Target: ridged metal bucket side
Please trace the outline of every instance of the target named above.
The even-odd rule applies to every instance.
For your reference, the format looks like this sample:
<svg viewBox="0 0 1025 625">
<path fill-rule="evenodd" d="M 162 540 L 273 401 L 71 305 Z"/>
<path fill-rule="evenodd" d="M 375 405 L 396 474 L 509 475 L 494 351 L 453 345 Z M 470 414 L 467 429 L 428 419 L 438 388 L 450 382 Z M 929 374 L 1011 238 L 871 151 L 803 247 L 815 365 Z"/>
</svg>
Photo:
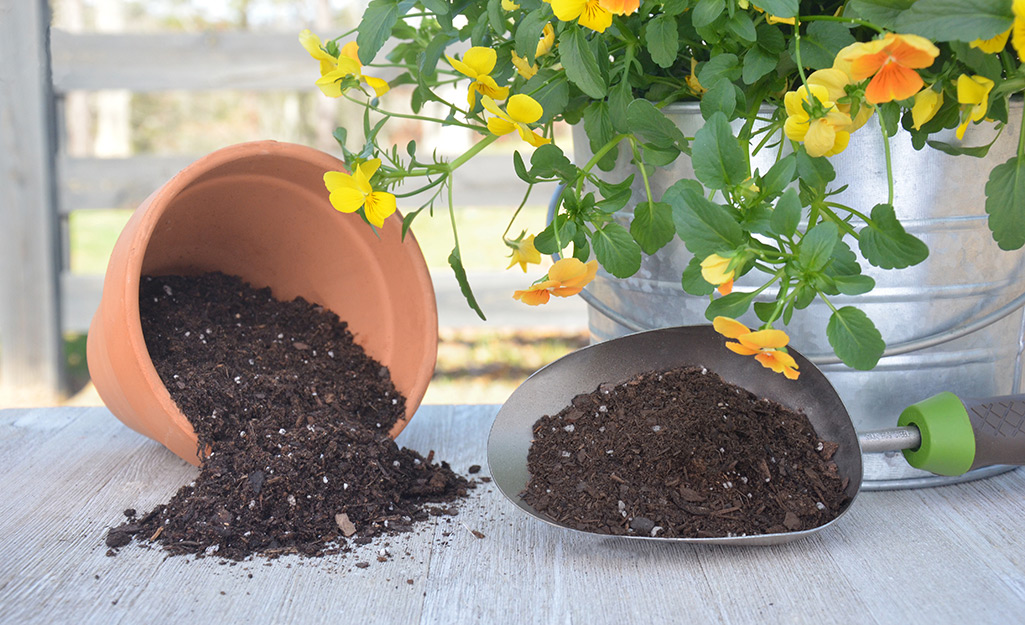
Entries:
<svg viewBox="0 0 1025 625">
<path fill-rule="evenodd" d="M 834 306 L 856 305 L 873 319 L 889 346 L 935 339 L 936 345 L 882 358 L 873 371 L 856 371 L 837 363 L 820 365 L 847 406 L 858 432 L 893 426 L 903 407 L 946 389 L 966 398 L 1020 393 L 1025 317 L 1013 301 L 1025 291 L 1025 251 L 1002 252 L 992 240 L 984 208 L 984 185 L 993 166 L 1014 156 L 1022 104 L 1012 103 L 1011 122 L 985 158 L 954 157 L 932 149 L 914 150 L 907 132 L 890 139 L 894 171 L 896 212 L 906 229 L 927 243 L 931 256 L 916 267 L 891 272 L 872 267 L 859 256 L 865 273 L 876 280 L 877 288 L 869 295 L 830 298 Z M 706 299 L 684 294 L 679 279 L 691 256 L 678 238 L 654 255 L 644 258 L 639 273 L 622 281 L 601 271 L 588 290 L 594 303 L 589 311 L 589 326 L 593 342 L 648 328 L 705 323 Z M 836 186 L 850 185 L 836 200 L 867 214 L 874 205 L 886 201 L 887 189 L 881 131 L 875 118 L 854 134 L 846 151 L 830 159 L 837 173 Z M 819 363 L 835 360 L 824 331 L 832 310 L 818 300 L 806 310 L 796 312 L 787 330 L 793 346 Z M 865 488 L 936 485 L 950 481 L 909 467 L 900 453 L 865 455 Z M 658 169 L 650 181 L 657 197 L 680 178 L 694 178 L 688 158 L 680 158 L 672 167 Z M 704 123 L 696 106 L 676 105 L 668 113 L 689 137 Z M 953 332 L 1010 304 L 1013 313 L 953 340 L 945 339 Z M 982 145 L 994 139 L 992 124 L 969 127 L 963 145 Z M 608 177 L 619 181 L 632 170 L 625 158 Z M 751 275 L 737 281 L 736 290 L 753 289 L 757 284 Z M 756 155 L 751 166 L 765 172 L 773 161 Z M 952 129 L 934 136 L 942 142 L 957 143 Z M 582 131 L 575 129 L 576 147 L 588 146 Z M 633 216 L 626 210 L 616 217 L 626 226 Z M 740 320 L 755 326 L 758 320 L 751 312 Z M 598 309 L 629 322 L 619 324 Z M 633 190 L 637 198 L 644 192 L 639 185 Z"/>
</svg>

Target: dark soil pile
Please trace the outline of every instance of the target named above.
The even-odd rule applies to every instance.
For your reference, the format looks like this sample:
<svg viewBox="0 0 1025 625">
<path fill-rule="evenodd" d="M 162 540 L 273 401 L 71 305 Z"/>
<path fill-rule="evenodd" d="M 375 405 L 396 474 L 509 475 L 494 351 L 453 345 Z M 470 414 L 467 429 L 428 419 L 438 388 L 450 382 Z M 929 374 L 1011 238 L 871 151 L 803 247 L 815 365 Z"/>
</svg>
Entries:
<svg viewBox="0 0 1025 625">
<path fill-rule="evenodd" d="M 345 548 L 347 538 L 365 542 L 378 534 L 404 531 L 433 514 L 454 513 L 455 509 L 426 507 L 428 503 L 449 503 L 466 494 L 469 482 L 453 473 L 447 463 L 432 464 L 433 456 L 399 448 L 386 434 L 405 410 L 405 400 L 392 384 L 387 368 L 367 356 L 335 314 L 300 298 L 290 302 L 274 301 L 268 289 L 255 289 L 223 273 L 191 277 L 144 277 L 139 300 L 143 331 L 154 366 L 180 409 L 195 427 L 201 450 L 207 450 L 197 481 L 180 489 L 170 502 L 109 532 L 105 541 L 113 549 L 127 544 L 133 536 L 158 542 L 172 553 L 212 554 L 237 560 L 256 553 L 271 556 L 293 553 L 315 556 Z"/>
<path fill-rule="evenodd" d="M 730 384 L 700 367 L 644 374 L 619 385 L 603 385 L 591 393 L 578 395 L 565 410 L 537 421 L 527 463 L 531 477 L 522 497 L 539 511 L 568 526 L 595 533 L 668 537 L 719 537 L 777 533 L 814 528 L 834 519 L 847 502 L 846 484 L 831 459 L 838 445 L 818 439 L 806 417 Z"/>
</svg>

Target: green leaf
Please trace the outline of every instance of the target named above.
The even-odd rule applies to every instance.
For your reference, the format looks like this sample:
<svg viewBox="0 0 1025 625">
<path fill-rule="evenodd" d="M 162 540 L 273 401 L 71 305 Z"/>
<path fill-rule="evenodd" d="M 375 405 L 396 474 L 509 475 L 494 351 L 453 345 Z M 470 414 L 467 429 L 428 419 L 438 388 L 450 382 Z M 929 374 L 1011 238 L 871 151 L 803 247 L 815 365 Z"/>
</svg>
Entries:
<svg viewBox="0 0 1025 625">
<path fill-rule="evenodd" d="M 865 275 L 858 274 L 856 275 L 838 275 L 831 277 L 840 293 L 850 296 L 860 295 L 871 291 L 875 286 L 875 282 L 873 278 Z"/>
<path fill-rule="evenodd" d="M 593 101 L 584 111 L 583 118 L 585 131 L 588 139 L 591 152 L 596 153 L 612 140 L 616 134 L 610 118 L 608 104 L 604 101 Z M 598 167 L 605 171 L 609 171 L 615 167 L 619 152 L 619 146 L 617 145 L 607 153 L 598 163 Z"/>
<path fill-rule="evenodd" d="M 573 26 L 565 29 L 559 39 L 559 46 L 560 56 L 568 79 L 589 97 L 603 100 L 607 92 L 606 78 L 600 71 L 599 64 L 592 51 L 581 28 Z"/>
<path fill-rule="evenodd" d="M 711 321 L 718 316 L 723 316 L 735 319 L 747 312 L 756 294 L 754 292 L 748 293 L 735 291 L 727 295 L 713 300 L 705 310 L 705 318 Z"/>
<path fill-rule="evenodd" d="M 798 0 L 760 0 L 757 6 L 762 9 L 768 14 L 776 17 L 783 18 L 795 17 L 799 9 L 799 4 Z"/>
<path fill-rule="evenodd" d="M 400 15 L 398 0 L 371 0 L 363 14 L 357 33 L 358 59 L 365 65 L 371 62 L 389 37 Z"/>
<path fill-rule="evenodd" d="M 686 146 L 686 139 L 677 125 L 668 118 L 648 100 L 642 99 L 635 99 L 627 106 L 627 115 L 632 132 L 646 142 L 662 148 L 672 147 L 676 144 Z"/>
<path fill-rule="evenodd" d="M 761 189 L 764 194 L 770 197 L 780 194 L 794 179 L 797 168 L 797 158 L 792 153 L 773 164 L 769 171 L 765 173 L 761 180 Z"/>
<path fill-rule="evenodd" d="M 630 233 L 646 254 L 652 255 L 673 239 L 675 235 L 672 213 L 672 208 L 668 203 L 643 201 L 634 208 L 634 217 L 630 225 Z"/>
<path fill-rule="evenodd" d="M 753 44 L 757 39 L 757 33 L 755 25 L 751 15 L 745 11 L 736 11 L 726 22 L 725 29 L 740 41 L 748 45 Z"/>
<path fill-rule="evenodd" d="M 803 183 L 812 188 L 824 191 L 827 184 L 833 181 L 836 176 L 834 168 L 828 159 L 824 157 L 813 157 L 809 156 L 803 147 L 797 153 L 797 163 L 798 175 Z"/>
<path fill-rule="evenodd" d="M 547 178 L 558 177 L 565 180 L 574 178 L 576 174 L 576 168 L 567 156 L 555 144 L 546 144 L 536 148 L 531 156 L 531 175 L 540 178 Z"/>
<path fill-rule="evenodd" d="M 712 87 L 717 81 L 724 80 L 732 82 L 741 77 L 742 71 L 738 57 L 730 53 L 726 53 L 717 55 L 701 65 L 698 71 L 698 80 L 706 89 Z"/>
<path fill-rule="evenodd" d="M 633 100 L 632 89 L 628 80 L 623 80 L 610 88 L 608 102 L 610 119 L 616 131 L 620 133 L 626 133 L 632 130 L 632 121 L 628 116 L 628 106 Z M 560 81 L 564 85 L 564 81 Z"/>
<path fill-rule="evenodd" d="M 872 265 L 886 269 L 902 269 L 919 263 L 927 258 L 929 250 L 925 243 L 907 232 L 897 218 L 893 206 L 888 204 L 879 204 L 872 208 L 870 218 L 872 222 L 859 232 L 859 248 L 862 254 Z"/>
<path fill-rule="evenodd" d="M 751 48 L 744 57 L 742 72 L 742 79 L 745 84 L 752 84 L 775 69 L 779 62 L 779 54 L 783 48 L 781 44 L 779 49 L 774 51 L 762 45 L 764 40 L 777 37 L 780 44 L 784 41 L 778 29 L 769 26 L 769 30 L 758 28 L 758 44 Z M 767 35 L 766 32 L 772 32 L 776 35 Z"/>
<path fill-rule="evenodd" d="M 648 167 L 662 167 L 670 165 L 675 162 L 681 152 L 675 145 L 668 148 L 662 148 L 654 146 L 650 144 L 642 144 L 642 150 L 644 162 Z"/>
<path fill-rule="evenodd" d="M 671 186 L 663 196 L 663 201 L 672 206 L 675 229 L 689 251 L 702 259 L 713 253 L 733 250 L 741 246 L 745 239 L 743 231 L 725 207 L 716 204 L 705 198 L 688 185 L 680 183 L 689 181 L 680 181 Z"/>
<path fill-rule="evenodd" d="M 806 34 L 800 38 L 801 48 L 801 61 L 805 67 L 820 69 L 832 67 L 833 61 L 840 50 L 850 44 L 856 42 L 847 27 L 840 23 L 834 22 L 817 22 L 810 23 Z M 790 46 L 790 53 L 796 64 L 796 44 L 798 40 L 794 38 Z"/>
<path fill-rule="evenodd" d="M 725 0 L 699 0 L 693 10 L 692 22 L 694 26 L 699 28 L 710 24 L 720 17 L 725 9 Z"/>
<path fill-rule="evenodd" d="M 681 285 L 684 291 L 692 295 L 705 296 L 712 294 L 715 290 L 715 286 L 707 282 L 703 277 L 701 273 L 701 265 L 702 259 L 695 256 L 691 259 L 682 274 L 681 281 Z"/>
<path fill-rule="evenodd" d="M 1013 158 L 994 168 L 985 187 L 986 198 L 985 209 L 989 217 L 988 224 L 994 239 L 1000 248 L 1006 250 L 1018 249 L 1025 245 L 1025 159 Z"/>
<path fill-rule="evenodd" d="M 550 14 L 542 8 L 529 11 L 517 25 L 514 40 L 514 50 L 521 56 L 527 59 L 528 63 L 534 63 L 537 46 L 544 27 L 550 21 Z"/>
<path fill-rule="evenodd" d="M 987 155 L 989 150 L 993 144 L 992 143 L 981 146 L 973 146 L 969 147 L 951 144 L 935 140 L 927 140 L 927 144 L 931 147 L 949 155 L 954 156 L 964 155 L 981 158 Z"/>
<path fill-rule="evenodd" d="M 578 228 L 573 240 L 574 251 L 573 252 L 573 257 L 576 258 L 582 262 L 587 262 L 590 256 L 590 245 L 588 241 L 587 234 L 588 234 L 585 228 Z"/>
<path fill-rule="evenodd" d="M 626 278 L 637 272 L 641 263 L 641 249 L 625 228 L 615 222 L 610 222 L 596 228 L 592 236 L 592 245 L 597 259 L 605 269 L 618 278 Z"/>
<path fill-rule="evenodd" d="M 486 320 L 485 316 L 474 296 L 466 275 L 461 259 L 458 247 L 454 247 L 448 258 L 448 261 L 455 275 L 461 291 L 471 309 L 475 311 L 482 320 Z"/>
<path fill-rule="evenodd" d="M 519 151 L 513 151 L 513 158 L 514 170 L 518 178 L 529 184 L 534 183 L 536 179 L 528 173 L 522 157 Z"/>
<path fill-rule="evenodd" d="M 834 351 L 843 362 L 854 369 L 867 370 L 874 368 L 885 349 L 885 343 L 872 321 L 859 309 L 848 306 L 839 309 L 832 314 L 827 325 L 827 338 Z"/>
<path fill-rule="evenodd" d="M 421 0 L 422 5 L 433 13 L 440 15 L 444 15 L 449 13 L 449 4 L 444 0 Z"/>
<path fill-rule="evenodd" d="M 577 225 L 564 214 L 559 214 L 553 222 L 548 224 L 535 238 L 534 243 L 536 249 L 542 254 L 549 255 L 560 253 L 565 246 L 577 235 L 578 230 Z M 555 223 L 559 223 L 559 236 L 557 240 L 555 235 Z"/>
<path fill-rule="evenodd" d="M 696 178 L 708 188 L 719 190 L 739 184 L 749 177 L 749 172 L 746 155 L 733 135 L 725 114 L 715 113 L 695 135 L 692 151 L 692 162 Z"/>
<path fill-rule="evenodd" d="M 978 39 L 989 39 L 1009 29 L 1014 21 L 1009 0 L 919 0 L 897 17 L 896 27 L 899 32 L 908 32 L 920 35 L 935 41 L 972 41 Z"/>
<path fill-rule="evenodd" d="M 653 61 L 663 68 L 671 68 L 675 62 L 679 49 L 679 38 L 675 19 L 667 15 L 661 14 L 649 20 L 645 28 L 645 39 L 648 51 Z"/>
<path fill-rule="evenodd" d="M 728 118 L 732 117 L 736 107 L 736 89 L 733 83 L 723 80 L 718 80 L 713 85 L 702 97 L 699 104 L 702 116 L 707 119 L 713 116 L 715 113 L 720 112 Z"/>
<path fill-rule="evenodd" d="M 786 190 L 778 201 L 770 219 L 770 225 L 773 232 L 778 235 L 788 237 L 793 237 L 799 224 L 802 212 L 801 202 L 797 191 L 792 188 Z"/>
<path fill-rule="evenodd" d="M 566 107 L 569 100 L 570 85 L 564 80 L 553 80 L 557 72 L 550 69 L 543 69 L 523 85 L 522 92 L 530 94 L 542 106 L 543 112 L 542 116 L 538 121 L 545 124 Z"/>
<path fill-rule="evenodd" d="M 846 15 L 866 20 L 886 29 L 896 30 L 896 21 L 902 11 L 910 7 L 917 0 L 850 0 L 845 11 Z"/>
<path fill-rule="evenodd" d="M 828 262 L 832 256 L 834 248 L 839 240 L 839 230 L 835 223 L 829 222 L 821 222 L 809 230 L 802 239 L 799 248 L 798 261 L 803 268 L 809 271 L 820 271 Z"/>
</svg>

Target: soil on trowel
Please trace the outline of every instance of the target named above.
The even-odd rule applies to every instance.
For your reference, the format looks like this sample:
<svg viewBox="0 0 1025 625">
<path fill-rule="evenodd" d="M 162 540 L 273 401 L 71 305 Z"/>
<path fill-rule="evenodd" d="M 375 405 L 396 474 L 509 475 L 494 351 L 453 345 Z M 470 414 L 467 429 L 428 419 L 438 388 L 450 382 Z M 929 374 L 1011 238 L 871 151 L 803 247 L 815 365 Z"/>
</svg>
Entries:
<svg viewBox="0 0 1025 625">
<path fill-rule="evenodd" d="M 470 483 L 452 471 L 448 464 L 397 446 L 387 432 L 405 412 L 405 400 L 392 383 L 388 369 L 368 356 L 333 312 L 299 298 L 287 303 L 275 300 L 268 289 L 254 289 L 237 278 L 217 273 L 198 276 L 143 277 L 139 303 L 143 332 L 153 364 L 172 397 L 197 432 L 202 462 L 196 482 L 182 487 L 169 502 L 140 517 L 129 515 L 128 522 L 107 532 L 106 544 L 114 550 L 136 538 L 157 542 L 173 554 L 211 554 L 236 560 L 258 553 L 269 557 L 290 553 L 317 556 L 347 549 L 349 539 L 363 544 L 380 535 L 410 530 L 428 517 L 456 513 L 448 504 L 465 495 Z"/>
<path fill-rule="evenodd" d="M 844 491 L 848 483 L 831 460 L 838 445 L 819 439 L 805 416 L 728 383 L 715 374 L 698 366 L 640 375 L 621 384 L 604 384 L 591 393 L 578 395 L 559 414 L 541 417 L 534 426 L 534 439 L 528 455 L 529 481 L 522 497 L 537 510 L 570 527 L 600 534 L 701 538 L 781 533 L 816 528 L 835 518 L 849 500 Z"/>
</svg>

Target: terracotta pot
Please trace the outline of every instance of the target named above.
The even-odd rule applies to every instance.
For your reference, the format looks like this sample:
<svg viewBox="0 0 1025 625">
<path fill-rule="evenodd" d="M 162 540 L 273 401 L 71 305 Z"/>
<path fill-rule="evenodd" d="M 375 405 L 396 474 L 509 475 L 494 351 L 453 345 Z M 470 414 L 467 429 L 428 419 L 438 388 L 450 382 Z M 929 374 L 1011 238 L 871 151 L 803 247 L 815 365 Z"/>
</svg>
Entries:
<svg viewBox="0 0 1025 625">
<path fill-rule="evenodd" d="M 135 212 L 116 243 L 106 273 L 100 305 L 88 333 L 87 358 L 92 381 L 110 411 L 131 428 L 159 442 L 190 463 L 199 464 L 196 435 L 188 421 L 175 405 L 151 362 L 142 333 L 138 301 L 141 275 L 194 274 L 216 271 L 239 276 L 256 287 L 270 287 L 276 298 L 288 300 L 300 295 L 337 313 L 369 355 L 388 367 L 397 389 L 407 397 L 405 416 L 389 432 L 396 437 L 417 409 L 433 372 L 437 355 L 437 311 L 433 288 L 423 256 L 411 233 L 401 238 L 401 216 L 392 216 L 376 234 L 358 216 L 339 213 L 330 205 L 322 177 L 327 170 L 344 170 L 344 164 L 328 154 L 299 145 L 266 141 L 229 146 L 194 162 L 152 194 Z"/>
</svg>

